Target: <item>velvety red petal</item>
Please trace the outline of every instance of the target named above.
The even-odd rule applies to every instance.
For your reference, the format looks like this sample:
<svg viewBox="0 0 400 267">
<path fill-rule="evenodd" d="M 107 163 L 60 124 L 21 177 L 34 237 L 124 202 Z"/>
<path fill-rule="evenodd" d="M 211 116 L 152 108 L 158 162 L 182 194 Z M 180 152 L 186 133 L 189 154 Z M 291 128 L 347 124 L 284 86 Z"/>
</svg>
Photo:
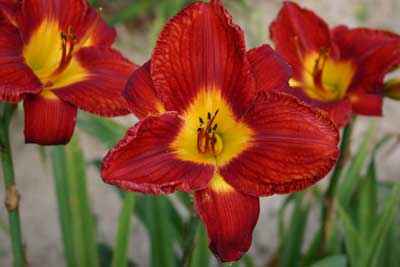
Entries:
<svg viewBox="0 0 400 267">
<path fill-rule="evenodd" d="M 298 4 L 290 2 L 285 2 L 277 17 L 270 26 L 270 30 L 271 38 L 275 45 L 276 50 L 293 68 L 293 72 L 294 76 L 297 80 L 301 79 L 302 71 L 302 59 L 304 55 L 312 51 L 319 52 L 321 48 L 331 49 L 331 54 L 335 56 L 336 50 L 332 44 L 328 25 L 323 20 L 310 10 L 300 7 Z"/>
<path fill-rule="evenodd" d="M 241 29 L 232 23 L 232 18 L 219 1 L 213 1 L 209 3 L 197 2 L 187 7 L 170 20 L 162 31 L 156 44 L 151 63 L 151 73 L 154 85 L 167 110 L 185 111 L 189 105 L 202 89 L 210 90 L 214 89 L 221 90 L 224 98 L 228 100 L 236 116 L 240 116 L 248 107 L 254 96 L 254 80 L 251 74 L 247 58 L 243 33 Z"/>
<path fill-rule="evenodd" d="M 301 190 L 315 183 L 325 177 L 335 163 L 339 153 L 337 147 L 339 139 L 339 133 L 333 122 L 329 119 L 328 115 L 313 107 L 303 104 L 296 98 L 287 94 L 269 91 L 271 92 L 264 92 L 245 116 L 245 122 L 252 128 L 255 133 L 253 137 L 253 145 L 239 155 L 224 166 L 220 167 L 219 171 L 226 181 L 238 190 L 244 193 L 256 196 L 263 196 L 275 194 L 282 194 Z"/>
<path fill-rule="evenodd" d="M 171 145 L 178 133 L 184 122 L 175 112 L 166 112 L 159 116 L 149 116 L 142 120 L 135 126 L 129 129 L 125 137 L 110 151 L 104 159 L 101 173 L 104 181 L 118 186 L 125 190 L 156 194 L 163 193 L 169 193 L 177 189 L 184 191 L 198 190 L 206 187 L 209 181 L 213 176 L 215 167 L 212 165 L 198 164 L 188 161 L 184 161 L 179 159 L 175 151 L 172 150 Z"/>
<path fill-rule="evenodd" d="M 292 74 L 291 67 L 282 59 L 280 55 L 273 50 L 269 45 L 264 45 L 257 48 L 251 49 L 247 54 L 251 67 L 253 73 L 256 81 L 256 85 L 257 91 L 270 90 L 281 90 L 288 86 L 288 82 Z"/>
<path fill-rule="evenodd" d="M 45 19 L 58 21 L 60 28 L 63 32 L 68 32 L 68 28 L 71 27 L 73 31 L 77 36 L 77 43 L 78 43 L 87 37 L 87 32 L 91 32 L 91 45 L 110 45 L 114 42 L 116 35 L 115 30 L 108 26 L 106 24 L 102 18 L 93 10 L 90 7 L 86 0 L 31 0 L 22 2 L 21 13 L 18 19 L 18 24 L 26 42 L 28 41 L 31 35 Z"/>
<path fill-rule="evenodd" d="M 0 73 L 0 100 L 8 102 L 18 102 L 28 93 L 39 93 L 43 89 L 39 80 L 25 63 L 22 57 L 22 42 L 21 37 L 17 29 L 9 23 L 2 21 L 4 22 L 0 22 L 0 66 L 1 64 Z"/>
<path fill-rule="evenodd" d="M 127 114 L 128 112 L 125 101 L 121 95 L 123 89 L 129 76 L 135 69 L 136 65 L 123 58 L 121 54 L 111 48 L 99 47 L 82 48 L 76 56 L 81 65 L 89 72 L 89 76 L 82 81 L 71 85 L 54 90 L 55 94 L 64 100 L 70 102 L 82 109 L 89 112 L 104 116 L 115 116 Z"/>
<path fill-rule="evenodd" d="M 11 24 L 15 26 L 16 24 L 16 17 L 20 3 L 21 2 L 6 0 L 0 0 L 0 23 L 4 23 L 2 21 L 4 18 L 4 21 Z"/>
<path fill-rule="evenodd" d="M 350 97 L 353 113 L 364 115 L 375 116 L 382 116 L 383 99 L 382 91 L 378 94 L 369 93 L 365 93 L 361 91 L 358 91 L 351 94 Z"/>
<path fill-rule="evenodd" d="M 394 33 L 387 31 L 381 30 L 377 30 L 365 28 L 356 28 L 350 29 L 345 26 L 342 25 L 335 27 L 332 31 L 333 40 L 337 45 L 340 50 L 340 54 L 341 58 L 345 59 L 350 58 L 360 58 L 364 55 L 371 51 L 395 40 L 400 40 L 400 36 Z"/>
<path fill-rule="evenodd" d="M 24 101 L 25 126 L 24 131 L 26 143 L 34 143 L 44 145 L 54 145 L 67 144 L 72 136 L 75 125 L 77 112 L 77 108 L 69 103 L 65 102 L 60 99 L 54 98 L 50 99 L 39 95 L 29 95 Z"/>
<path fill-rule="evenodd" d="M 153 84 L 150 74 L 150 62 L 147 62 L 142 66 L 135 71 L 129 78 L 125 88 L 122 92 L 122 95 L 125 99 L 128 105 L 129 110 L 134 114 L 140 119 L 152 114 L 157 114 L 161 113 L 164 109 L 162 102 L 158 96 Z"/>
<path fill-rule="evenodd" d="M 395 66 L 400 64 L 400 38 L 399 41 L 392 41 L 382 45 L 374 49 L 369 52 L 359 60 L 359 65 L 356 73 L 350 86 L 349 93 L 356 93 L 360 92 L 365 94 L 366 93 L 378 94 L 383 95 L 383 83 L 385 75 L 392 70 Z"/>
<path fill-rule="evenodd" d="M 352 113 L 352 105 L 351 101 L 347 97 L 341 100 L 324 102 L 309 98 L 305 93 L 302 88 L 293 88 L 289 87 L 286 91 L 287 92 L 308 104 L 326 111 L 331 119 L 339 129 L 345 126 L 350 120 Z"/>
<path fill-rule="evenodd" d="M 252 239 L 252 233 L 258 219 L 259 213 L 259 199 L 239 192 L 235 190 L 225 191 L 219 191 L 209 187 L 203 190 L 195 192 L 194 197 L 197 210 L 203 222 L 205 223 L 210 241 L 209 246 L 213 253 L 223 262 L 231 262 L 239 260 L 242 256 L 250 247 Z"/>
</svg>

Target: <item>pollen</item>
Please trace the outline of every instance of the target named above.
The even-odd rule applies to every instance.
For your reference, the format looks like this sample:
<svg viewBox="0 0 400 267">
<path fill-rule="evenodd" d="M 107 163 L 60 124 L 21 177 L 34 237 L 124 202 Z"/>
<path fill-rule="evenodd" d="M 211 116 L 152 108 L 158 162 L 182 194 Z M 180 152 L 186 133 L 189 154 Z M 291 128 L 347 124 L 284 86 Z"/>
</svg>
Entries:
<svg viewBox="0 0 400 267">
<path fill-rule="evenodd" d="M 199 153 L 213 155 L 217 155 L 221 153 L 223 146 L 222 138 L 220 136 L 217 132 L 218 124 L 213 122 L 218 114 L 219 110 L 218 108 L 212 116 L 210 112 L 208 112 L 207 117 L 207 124 L 202 117 L 199 117 L 199 121 L 200 125 L 197 131 L 197 148 Z"/>
</svg>

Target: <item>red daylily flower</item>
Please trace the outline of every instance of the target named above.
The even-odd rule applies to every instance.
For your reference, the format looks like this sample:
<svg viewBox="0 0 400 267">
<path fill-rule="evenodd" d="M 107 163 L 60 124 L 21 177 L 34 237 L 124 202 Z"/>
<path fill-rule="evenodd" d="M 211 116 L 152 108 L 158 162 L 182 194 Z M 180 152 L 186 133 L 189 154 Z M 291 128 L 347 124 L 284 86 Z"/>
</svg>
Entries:
<svg viewBox="0 0 400 267">
<path fill-rule="evenodd" d="M 392 69 L 395 65 L 400 64 L 400 36 L 390 32 L 363 28 L 348 29 L 344 26 L 338 26 L 330 30 L 327 24 L 319 17 L 311 11 L 300 7 L 296 3 L 286 2 L 275 20 L 270 27 L 271 38 L 275 44 L 277 52 L 293 67 L 293 76 L 290 82 L 291 88 L 290 93 L 309 103 L 327 111 L 339 128 L 347 123 L 352 112 L 365 115 L 382 115 L 383 82 L 384 75 Z"/>
<path fill-rule="evenodd" d="M 290 67 L 267 45 L 246 51 L 242 29 L 232 23 L 231 17 L 219 1 L 214 0 L 209 3 L 198 2 L 190 5 L 170 20 L 162 31 L 156 44 L 151 60 L 132 74 L 123 93 L 131 110 L 140 120 L 104 158 L 102 169 L 102 176 L 105 182 L 116 185 L 125 190 L 156 194 L 172 193 L 175 189 L 194 193 L 195 205 L 201 218 L 206 226 L 210 242 L 210 248 L 221 261 L 229 262 L 238 260 L 250 247 L 253 231 L 259 215 L 259 197 L 292 192 L 306 188 L 324 177 L 335 163 L 337 157 L 338 130 L 327 115 L 287 94 L 271 91 L 287 86 L 290 75 Z"/>
<path fill-rule="evenodd" d="M 114 116 L 127 114 L 126 104 L 120 94 L 130 74 L 136 67 L 111 47 L 116 35 L 115 31 L 109 27 L 105 23 L 95 11 L 90 8 L 85 0 L 41 0 L 7 1 L 1 0 L 0 5 L 0 100 L 13 103 L 24 100 L 25 126 L 25 142 L 30 143 L 36 143 L 45 145 L 56 144 L 66 144 L 70 139 L 74 129 L 78 107 L 86 111 L 103 116 Z"/>
</svg>

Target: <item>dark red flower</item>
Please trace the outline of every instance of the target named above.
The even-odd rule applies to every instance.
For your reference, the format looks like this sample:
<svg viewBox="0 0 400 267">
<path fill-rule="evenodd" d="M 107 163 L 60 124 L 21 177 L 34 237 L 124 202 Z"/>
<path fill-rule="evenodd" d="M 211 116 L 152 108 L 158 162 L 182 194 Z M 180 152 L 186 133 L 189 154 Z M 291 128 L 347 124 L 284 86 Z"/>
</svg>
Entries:
<svg viewBox="0 0 400 267">
<path fill-rule="evenodd" d="M 141 119 L 107 155 L 103 161 L 102 176 L 105 182 L 116 185 L 125 190 L 156 194 L 171 193 L 176 189 L 194 193 L 195 204 L 199 214 L 207 228 L 211 249 L 221 261 L 236 261 L 250 248 L 253 230 L 259 215 L 259 197 L 292 192 L 306 188 L 324 177 L 335 163 L 337 156 L 338 131 L 327 115 L 287 94 L 271 91 L 286 87 L 290 76 L 290 69 L 269 46 L 262 46 L 246 52 L 242 29 L 232 23 L 231 17 L 219 1 L 214 0 L 209 3 L 198 2 L 190 5 L 170 20 L 162 31 L 156 44 L 151 60 L 132 74 L 123 93 L 132 112 Z"/>
<path fill-rule="evenodd" d="M 339 128 L 347 123 L 352 112 L 365 115 L 382 115 L 383 82 L 384 75 L 392 69 L 394 65 L 400 64 L 400 36 L 390 32 L 363 28 L 348 29 L 344 26 L 338 26 L 332 29 L 319 17 L 311 11 L 300 7 L 296 3 L 286 2 L 275 20 L 270 26 L 271 38 L 275 44 L 276 49 L 293 68 L 293 76 L 290 82 L 291 88 L 290 93 L 309 103 L 327 111 Z"/>
<path fill-rule="evenodd" d="M 51 144 L 65 144 L 69 141 L 74 129 L 77 111 L 78 107 L 86 111 L 103 116 L 116 116 L 128 113 L 125 102 L 120 95 L 128 77 L 136 67 L 117 52 L 111 48 L 116 34 L 112 28 L 108 27 L 96 12 L 89 7 L 86 0 L 39 0 L 11 1 L 0 0 L 0 100 L 15 103 L 23 100 L 25 112 L 25 138 L 26 142 L 46 145 Z"/>
</svg>

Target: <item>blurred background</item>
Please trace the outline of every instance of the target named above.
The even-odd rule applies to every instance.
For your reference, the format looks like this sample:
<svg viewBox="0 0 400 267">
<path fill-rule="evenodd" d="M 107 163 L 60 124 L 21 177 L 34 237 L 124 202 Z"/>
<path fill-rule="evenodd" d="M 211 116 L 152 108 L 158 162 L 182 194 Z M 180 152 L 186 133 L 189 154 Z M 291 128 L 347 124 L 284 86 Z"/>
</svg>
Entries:
<svg viewBox="0 0 400 267">
<path fill-rule="evenodd" d="M 59 228 L 56 197 L 54 187 L 49 151 L 34 145 L 25 145 L 23 135 L 23 112 L 17 112 L 13 119 L 11 134 L 17 186 L 22 196 L 20 211 L 27 254 L 30 266 L 64 266 L 64 260 L 61 233 Z M 118 37 L 115 47 L 121 51 L 126 57 L 138 64 L 142 64 L 150 58 L 154 43 L 161 28 L 169 18 L 191 1 L 185 0 L 92 0 L 93 7 L 103 7 L 103 14 L 107 21 L 117 29 Z M 76 130 L 88 163 L 87 180 L 91 206 L 95 217 L 97 230 L 97 239 L 105 251 L 113 246 L 117 228 L 118 218 L 122 202 L 116 190 L 102 182 L 97 167 L 92 163 L 102 158 L 108 149 L 99 140 L 91 137 L 81 123 Z M 400 0 L 301 0 L 296 2 L 313 10 L 327 21 L 330 25 L 345 24 L 351 27 L 362 26 L 391 30 L 400 33 Z M 283 2 L 279 0 L 222 0 L 232 15 L 235 23 L 240 25 L 244 29 L 248 49 L 270 42 L 268 28 L 269 24 L 275 17 Z M 286 197 L 281 195 L 262 199 L 260 219 L 255 230 L 253 243 L 249 252 L 256 266 L 265 266 L 272 261 L 280 244 L 278 219 L 281 215 L 279 210 Z M 377 167 L 379 180 L 384 184 L 400 180 L 400 148 L 394 141 L 383 149 L 377 156 Z M 145 227 L 141 221 L 134 217 L 129 253 L 129 257 L 139 266 L 149 267 L 150 240 Z M 377 120 L 377 127 L 370 142 L 374 142 L 389 133 L 400 134 L 400 103 L 385 99 L 384 108 L 384 117 Z M 11 250 L 7 230 L 7 216 L 4 206 L 0 204 L 0 267 L 12 266 Z M 372 118 L 359 118 L 352 139 L 352 152 L 356 150 Z M 319 216 L 317 207 L 308 217 L 304 238 L 306 247 L 319 225 Z M 115 119 L 122 125 L 131 126 L 137 120 L 132 116 Z M 5 197 L 3 181 L 0 173 L 0 199 Z M 314 187 L 324 187 L 324 180 Z M 187 216 L 184 209 L 180 209 L 178 204 L 178 210 L 182 210 L 183 216 Z M 213 259 L 210 266 L 218 266 Z M 81 122 L 89 117 L 81 116 Z"/>
</svg>

